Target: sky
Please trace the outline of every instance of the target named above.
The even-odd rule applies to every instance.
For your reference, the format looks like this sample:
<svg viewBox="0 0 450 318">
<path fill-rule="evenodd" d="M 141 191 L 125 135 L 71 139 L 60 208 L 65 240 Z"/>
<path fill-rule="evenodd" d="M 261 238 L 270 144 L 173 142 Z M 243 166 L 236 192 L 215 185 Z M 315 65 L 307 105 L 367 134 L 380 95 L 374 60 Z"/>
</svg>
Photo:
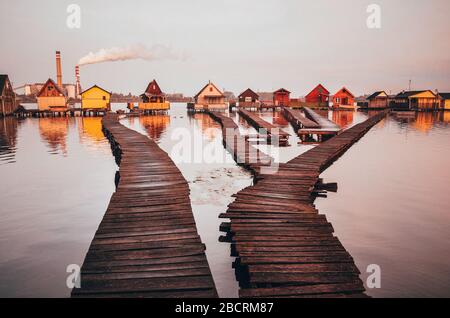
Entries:
<svg viewBox="0 0 450 318">
<path fill-rule="evenodd" d="M 271 91 L 283 87 L 291 91 L 293 97 L 304 96 L 320 82 L 333 93 L 345 86 L 356 95 L 382 90 L 395 93 L 408 88 L 411 79 L 411 89 L 430 89 L 450 92 L 450 0 L 316 0 L 312 1 L 292 0 L 131 0 L 127 1 L 105 0 L 17 0 L 0 2 L 0 73 L 8 75 L 16 88 L 26 83 L 45 82 L 48 77 L 56 79 L 55 50 L 61 50 L 63 67 L 63 82 L 74 83 L 74 67 L 84 55 L 104 49 L 135 46 L 148 48 L 163 47 L 174 53 L 154 59 L 146 60 L 141 59 L 86 65 L 81 68 L 81 83 L 84 89 L 96 84 L 114 92 L 141 94 L 150 80 L 156 79 L 165 93 L 179 92 L 189 96 L 195 95 L 210 79 L 220 88 L 239 94 L 249 87 L 256 91 Z M 368 28 L 366 21 L 370 15 L 366 8 L 371 4 L 378 4 L 381 10 L 381 29 Z M 66 8 L 71 4 L 77 4 L 81 10 L 81 28 L 68 28 L 66 21 L 69 15 Z"/>
</svg>

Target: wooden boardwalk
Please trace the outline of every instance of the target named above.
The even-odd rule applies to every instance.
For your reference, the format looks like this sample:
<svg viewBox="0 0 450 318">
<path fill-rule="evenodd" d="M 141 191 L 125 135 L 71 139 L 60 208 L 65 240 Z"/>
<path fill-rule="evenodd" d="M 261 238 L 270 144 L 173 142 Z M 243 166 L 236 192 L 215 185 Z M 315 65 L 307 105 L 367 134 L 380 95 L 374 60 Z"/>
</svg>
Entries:
<svg viewBox="0 0 450 318">
<path fill-rule="evenodd" d="M 274 140 L 281 145 L 286 145 L 288 141 L 290 134 L 284 131 L 272 124 L 264 120 L 256 114 L 243 109 L 239 109 L 238 113 L 251 125 L 259 132 L 267 136 L 268 141 Z"/>
<path fill-rule="evenodd" d="M 245 136 L 241 135 L 237 124 L 229 117 L 220 112 L 208 111 L 208 113 L 213 119 L 221 124 L 222 128 L 223 143 L 225 148 L 232 154 L 235 161 L 240 165 L 251 171 L 256 175 L 260 172 L 262 167 L 270 167 L 273 163 L 273 158 L 262 152 L 251 144 Z"/>
<path fill-rule="evenodd" d="M 338 125 L 328 119 L 320 115 L 308 107 L 304 107 L 305 116 L 302 115 L 300 111 L 288 108 L 283 108 L 282 112 L 285 117 L 291 124 L 303 141 L 307 136 L 317 135 L 318 141 L 322 141 L 324 135 L 325 138 L 330 137 L 336 135 L 340 133 L 341 129 Z"/>
<path fill-rule="evenodd" d="M 236 199 L 220 217 L 231 221 L 222 223 L 221 228 L 226 234 L 220 240 L 231 242 L 232 255 L 237 257 L 234 265 L 240 285 L 240 297 L 365 297 L 363 284 L 359 277 L 360 273 L 351 256 L 333 234 L 333 228 L 324 215 L 319 213 L 313 204 L 315 196 L 321 190 L 320 173 L 330 165 L 373 126 L 385 117 L 386 112 L 379 114 L 308 151 L 285 164 L 281 164 L 277 173 L 265 176 L 254 185 L 246 188 L 234 195 Z"/>
<path fill-rule="evenodd" d="M 308 107 L 304 107 L 303 109 L 306 117 L 317 123 L 320 127 L 324 129 L 328 129 L 333 130 L 331 129 L 341 130 L 341 128 L 335 123 L 327 118 L 320 115 L 316 112 Z"/>
<path fill-rule="evenodd" d="M 217 297 L 216 289 L 205 254 L 205 247 L 198 234 L 190 203 L 188 184 L 169 156 L 152 140 L 120 124 L 117 115 L 109 114 L 102 119 L 105 134 L 110 140 L 113 152 L 120 167 L 117 188 L 110 201 L 108 208 L 92 242 L 81 270 L 81 289 L 73 289 L 72 297 Z"/>
<path fill-rule="evenodd" d="M 299 110 L 298 110 L 285 107 L 283 108 L 282 109 L 282 113 L 285 118 L 290 122 L 293 127 L 295 131 L 297 131 L 303 128 L 316 129 L 320 128 L 319 124 L 303 116 Z"/>
</svg>

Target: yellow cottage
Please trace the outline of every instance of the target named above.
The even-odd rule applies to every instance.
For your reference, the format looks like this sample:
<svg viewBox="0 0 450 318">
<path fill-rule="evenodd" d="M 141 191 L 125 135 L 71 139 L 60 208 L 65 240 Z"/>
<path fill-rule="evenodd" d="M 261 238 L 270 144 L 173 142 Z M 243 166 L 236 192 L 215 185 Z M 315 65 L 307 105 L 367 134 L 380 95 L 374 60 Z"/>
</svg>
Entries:
<svg viewBox="0 0 450 318">
<path fill-rule="evenodd" d="M 440 108 L 444 110 L 450 110 L 450 93 L 439 93 L 440 103 Z"/>
<path fill-rule="evenodd" d="M 142 101 L 138 105 L 138 109 L 145 112 L 162 111 L 168 111 L 170 108 L 170 103 L 166 99 L 166 95 L 162 91 L 155 79 L 151 82 L 150 82 L 144 94 L 141 95 Z"/>
<path fill-rule="evenodd" d="M 82 110 L 85 111 L 91 110 L 98 111 L 110 111 L 111 107 L 110 105 L 111 93 L 103 89 L 96 85 L 95 85 L 90 88 L 86 90 L 81 93 L 82 103 Z"/>
<path fill-rule="evenodd" d="M 52 79 L 48 79 L 37 95 L 38 107 L 39 111 L 47 111 L 62 112 L 67 110 L 67 101 L 66 96 L 63 91 Z"/>
<path fill-rule="evenodd" d="M 407 91 L 402 92 L 394 97 L 392 104 L 393 108 L 398 109 L 423 110 L 434 110 L 438 109 L 439 105 L 438 99 L 436 95 L 430 90 L 426 90 L 422 91 Z"/>
</svg>

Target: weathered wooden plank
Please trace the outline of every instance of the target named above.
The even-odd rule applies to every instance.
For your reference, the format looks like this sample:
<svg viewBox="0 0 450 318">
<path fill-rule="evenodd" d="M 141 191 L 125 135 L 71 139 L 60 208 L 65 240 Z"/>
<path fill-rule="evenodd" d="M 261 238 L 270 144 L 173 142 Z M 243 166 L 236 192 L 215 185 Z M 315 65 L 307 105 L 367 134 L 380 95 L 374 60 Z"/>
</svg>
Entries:
<svg viewBox="0 0 450 318">
<path fill-rule="evenodd" d="M 71 294 L 75 297 L 218 297 L 205 253 L 205 248 L 197 232 L 189 197 L 189 185 L 167 154 L 163 151 L 150 139 L 121 125 L 117 115 L 107 114 L 102 121 L 105 134 L 111 142 L 113 152 L 120 167 L 119 171 L 120 177 L 118 186 L 110 201 L 108 208 L 92 242 L 81 270 L 81 289 L 74 289 Z"/>
<path fill-rule="evenodd" d="M 255 184 L 242 190 L 234 195 L 235 201 L 229 205 L 226 213 L 222 213 L 219 217 L 231 220 L 221 224 L 220 230 L 226 232 L 226 236 L 220 238 L 231 243 L 231 255 L 237 256 L 234 266 L 238 272 L 242 288 L 239 295 L 245 297 L 364 297 L 364 289 L 359 278 L 360 273 L 352 258 L 333 234 L 334 230 L 324 215 L 319 214 L 313 204 L 315 196 L 323 193 L 320 189 L 322 182 L 318 175 L 325 169 L 371 128 L 384 117 L 386 113 L 381 113 L 347 130 L 284 164 L 280 164 L 277 171 L 271 174 L 262 175 L 256 166 L 244 166 L 255 172 Z M 308 118 L 298 118 L 298 114 L 285 109 L 284 113 L 292 123 L 300 128 L 317 128 Z M 235 127 L 226 116 L 214 114 L 210 115 L 221 123 L 223 127 Z M 259 127 L 254 115 L 241 112 L 252 125 Z M 319 118 L 322 125 L 328 125 L 330 129 L 338 131 L 337 127 L 328 121 Z M 242 157 L 247 154 L 238 152 Z"/>
</svg>

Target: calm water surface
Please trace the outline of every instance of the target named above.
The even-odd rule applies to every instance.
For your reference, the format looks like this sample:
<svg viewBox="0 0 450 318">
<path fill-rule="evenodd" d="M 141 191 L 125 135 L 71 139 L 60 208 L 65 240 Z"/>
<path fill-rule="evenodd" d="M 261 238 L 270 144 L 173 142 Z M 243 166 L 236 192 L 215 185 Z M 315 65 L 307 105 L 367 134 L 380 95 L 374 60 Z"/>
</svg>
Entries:
<svg viewBox="0 0 450 318">
<path fill-rule="evenodd" d="M 447 194 L 450 173 L 448 169 L 450 153 L 450 113 L 438 114 L 418 114 L 409 119 L 391 116 L 379 124 L 322 175 L 328 182 L 338 182 L 339 190 L 316 202 L 320 212 L 325 214 L 333 224 L 336 234 L 355 259 L 365 280 L 367 264 L 379 264 L 382 270 L 382 288 L 368 291 L 373 296 L 449 296 L 450 232 L 450 201 Z M 0 119 L 0 231 L 0 296 L 37 296 L 66 297 L 70 292 L 65 285 L 67 264 L 81 264 L 114 189 L 114 174 L 117 169 L 108 144 L 101 131 L 100 118 L 14 119 Z M 238 289 L 231 263 L 229 244 L 218 242 L 220 220 L 218 216 L 233 199 L 231 195 L 252 183 L 250 174 L 236 165 L 222 145 L 221 127 L 205 114 L 188 115 L 183 104 L 174 104 L 168 115 L 148 116 L 122 119 L 122 123 L 152 138 L 170 155 L 190 184 L 192 205 L 200 235 L 207 248 L 207 255 L 220 296 L 236 297 Z M 286 162 L 315 145 L 301 145 L 292 128 L 276 111 L 259 113 L 266 120 L 291 133 L 290 147 L 258 146 L 261 150 L 274 156 L 278 162 Z M 342 127 L 347 128 L 367 118 L 362 112 L 322 112 Z M 256 133 L 236 114 L 230 114 L 243 133 Z M 124 105 L 114 105 L 114 110 Z"/>
<path fill-rule="evenodd" d="M 64 297 L 69 296 L 70 291 L 66 286 L 66 267 L 70 264 L 82 264 L 91 241 L 105 211 L 111 195 L 114 190 L 114 175 L 116 167 L 109 145 L 102 134 L 100 118 L 54 118 L 17 120 L 13 118 L 0 119 L 0 297 Z"/>
<path fill-rule="evenodd" d="M 366 269 L 368 264 L 378 264 L 381 268 L 381 288 L 368 290 L 368 294 L 377 297 L 450 297 L 450 199 L 448 190 L 450 185 L 450 112 L 435 114 L 423 112 L 407 119 L 392 115 L 370 131 L 341 158 L 322 175 L 326 181 L 338 182 L 338 192 L 329 194 L 328 198 L 316 200 L 316 205 L 321 213 L 325 213 L 335 229 L 335 233 L 354 258 L 362 274 L 363 279 L 367 277 Z"/>
</svg>

